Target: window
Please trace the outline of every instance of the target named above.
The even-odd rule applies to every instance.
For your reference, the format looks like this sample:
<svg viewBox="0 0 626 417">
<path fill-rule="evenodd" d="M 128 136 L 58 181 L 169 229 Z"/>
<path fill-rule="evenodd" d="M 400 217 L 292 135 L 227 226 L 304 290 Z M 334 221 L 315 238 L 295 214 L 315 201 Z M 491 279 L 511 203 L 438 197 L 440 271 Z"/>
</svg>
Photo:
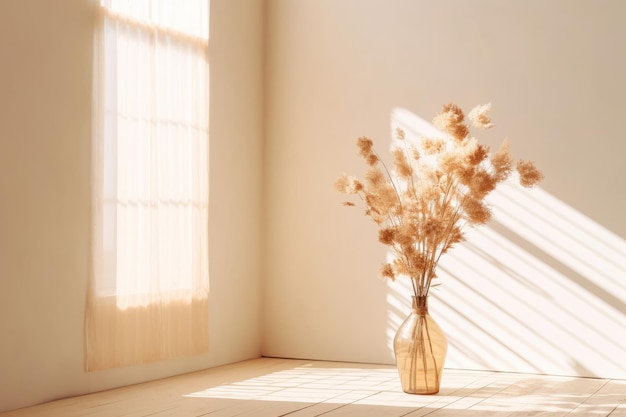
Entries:
<svg viewBox="0 0 626 417">
<path fill-rule="evenodd" d="M 208 341 L 208 0 L 101 0 L 99 23 L 94 43 L 93 237 L 93 262 L 86 318 L 86 362 L 89 370 L 129 365 L 206 351 Z"/>
</svg>

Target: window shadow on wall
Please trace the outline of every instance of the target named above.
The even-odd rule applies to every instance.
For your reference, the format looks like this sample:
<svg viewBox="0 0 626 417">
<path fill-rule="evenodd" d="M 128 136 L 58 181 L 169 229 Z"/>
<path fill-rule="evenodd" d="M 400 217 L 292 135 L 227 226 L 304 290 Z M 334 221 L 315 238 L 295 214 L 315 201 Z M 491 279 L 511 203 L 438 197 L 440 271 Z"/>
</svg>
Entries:
<svg viewBox="0 0 626 417">
<path fill-rule="evenodd" d="M 540 188 L 523 189 L 514 182 L 507 182 L 486 198 L 494 213 L 494 220 L 485 227 L 466 230 L 467 241 L 462 243 L 443 257 L 438 268 L 440 286 L 433 289 L 430 305 L 431 314 L 447 334 L 449 346 L 446 368 L 480 369 L 626 379 L 626 285 L 626 241 Z M 411 288 L 408 280 L 398 280 L 388 285 L 388 344 L 391 349 L 395 331 L 408 313 Z M 392 114 L 392 128 L 401 127 L 409 140 L 430 135 L 442 135 L 432 125 L 406 109 L 396 109 Z"/>
</svg>

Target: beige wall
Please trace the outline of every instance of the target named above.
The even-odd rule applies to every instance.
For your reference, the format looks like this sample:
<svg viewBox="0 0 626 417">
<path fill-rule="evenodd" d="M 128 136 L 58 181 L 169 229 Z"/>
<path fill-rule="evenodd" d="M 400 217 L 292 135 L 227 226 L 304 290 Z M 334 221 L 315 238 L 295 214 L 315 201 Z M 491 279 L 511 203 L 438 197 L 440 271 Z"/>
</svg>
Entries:
<svg viewBox="0 0 626 417">
<path fill-rule="evenodd" d="M 91 53 L 94 1 L 76 0 L 0 1 L 0 411 L 61 397 L 89 392 L 260 356 L 260 238 L 262 99 L 262 0 L 211 0 L 211 28 L 210 269 L 210 354 L 132 368 L 90 373 L 83 372 L 83 322 L 89 253 Z"/>
<path fill-rule="evenodd" d="M 359 212 L 339 206 L 343 198 L 331 187 L 335 178 L 344 172 L 361 174 L 364 170 L 353 143 L 359 135 L 370 135 L 383 150 L 389 146 L 391 120 L 416 128 L 422 119 L 431 120 L 442 104 L 453 101 L 466 108 L 491 101 L 496 128 L 480 138 L 495 148 L 505 136 L 510 138 L 515 156 L 536 161 L 547 177 L 540 190 L 524 194 L 513 188 L 493 196 L 497 222 L 478 232 L 441 263 L 441 285 L 430 306 L 450 340 L 448 367 L 626 377 L 626 221 L 623 116 L 625 112 L 626 28 L 623 24 L 626 4 L 619 0 L 533 0 L 529 1 L 455 0 L 268 0 L 268 17 L 266 122 L 265 309 L 263 353 L 267 355 L 354 361 L 393 363 L 390 341 L 409 304 L 406 283 L 385 284 L 376 278 L 387 253 L 376 241 L 376 227 Z"/>
</svg>

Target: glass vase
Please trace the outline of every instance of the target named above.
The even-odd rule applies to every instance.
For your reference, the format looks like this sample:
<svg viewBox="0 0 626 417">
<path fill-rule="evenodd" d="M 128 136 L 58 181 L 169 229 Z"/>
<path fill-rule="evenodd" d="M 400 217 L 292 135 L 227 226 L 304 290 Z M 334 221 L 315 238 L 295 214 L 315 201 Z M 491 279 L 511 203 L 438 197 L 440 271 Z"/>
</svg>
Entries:
<svg viewBox="0 0 626 417">
<path fill-rule="evenodd" d="M 428 296 L 413 296 L 412 311 L 399 328 L 394 339 L 394 350 L 401 383 L 403 391 L 410 394 L 435 394 L 439 392 L 442 373 L 447 351 L 447 339 L 441 329 L 428 313 Z"/>
</svg>

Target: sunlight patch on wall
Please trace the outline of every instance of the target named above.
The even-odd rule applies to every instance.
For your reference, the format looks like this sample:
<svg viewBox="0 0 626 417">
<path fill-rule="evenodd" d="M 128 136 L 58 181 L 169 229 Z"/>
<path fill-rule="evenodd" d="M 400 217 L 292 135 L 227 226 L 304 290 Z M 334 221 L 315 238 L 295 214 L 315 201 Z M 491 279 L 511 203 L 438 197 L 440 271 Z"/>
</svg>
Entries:
<svg viewBox="0 0 626 417">
<path fill-rule="evenodd" d="M 449 347 L 446 368 L 482 369 L 626 379 L 626 299 L 626 241 L 611 232 L 542 189 L 525 190 L 511 181 L 503 184 L 486 199 L 494 209 L 494 220 L 485 227 L 466 231 L 467 240 L 442 258 L 438 270 L 440 287 L 433 289 L 430 312 L 449 338 Z M 391 350 L 395 331 L 409 311 L 411 290 L 408 280 L 399 280 L 388 285 L 388 345 Z M 441 135 L 431 124 L 406 110 L 397 108 L 392 114 L 392 129 L 398 126 L 405 130 L 410 141 L 424 135 Z"/>
</svg>

